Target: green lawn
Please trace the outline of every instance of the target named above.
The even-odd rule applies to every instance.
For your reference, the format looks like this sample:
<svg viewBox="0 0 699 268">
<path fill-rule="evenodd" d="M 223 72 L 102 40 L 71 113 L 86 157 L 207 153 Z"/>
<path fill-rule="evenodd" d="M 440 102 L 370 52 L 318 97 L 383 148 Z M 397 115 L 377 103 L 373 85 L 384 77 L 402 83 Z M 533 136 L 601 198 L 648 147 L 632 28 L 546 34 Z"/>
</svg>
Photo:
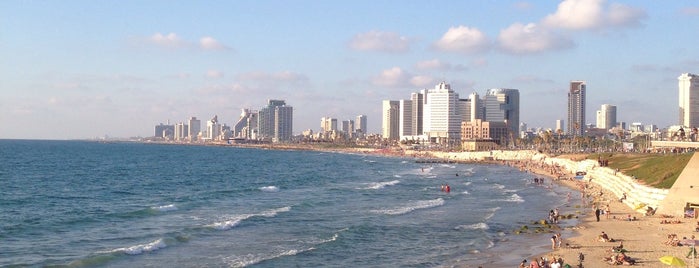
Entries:
<svg viewBox="0 0 699 268">
<path fill-rule="evenodd" d="M 670 189 L 694 153 L 676 154 L 637 154 L 615 153 L 604 153 L 602 154 L 592 154 L 587 156 L 587 159 L 598 160 L 599 158 L 608 160 L 608 168 L 617 169 L 622 173 L 630 176 L 634 176 L 643 183 L 650 186 L 663 189 Z"/>
</svg>

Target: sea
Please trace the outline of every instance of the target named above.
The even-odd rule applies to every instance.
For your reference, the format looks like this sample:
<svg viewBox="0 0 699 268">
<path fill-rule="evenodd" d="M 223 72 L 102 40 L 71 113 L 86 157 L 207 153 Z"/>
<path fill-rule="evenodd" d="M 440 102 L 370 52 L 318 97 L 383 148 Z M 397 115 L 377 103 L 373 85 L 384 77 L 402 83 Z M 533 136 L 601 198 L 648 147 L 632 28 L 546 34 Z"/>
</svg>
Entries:
<svg viewBox="0 0 699 268">
<path fill-rule="evenodd" d="M 419 163 L 415 158 L 313 151 L 276 150 L 219 146 L 170 145 L 142 143 L 74 141 L 0 140 L 0 267 L 479 267 L 515 267 L 523 258 L 549 251 L 551 233 L 515 234 L 523 226 L 547 217 L 550 210 L 558 207 L 562 214 L 575 213 L 578 193 L 567 198 L 574 190 L 544 181 L 544 185 L 532 183 L 536 175 L 506 165 L 492 164 Z M 562 220 L 563 237 L 568 236 L 576 220 Z M 440 190 L 448 183 L 450 192 Z"/>
</svg>

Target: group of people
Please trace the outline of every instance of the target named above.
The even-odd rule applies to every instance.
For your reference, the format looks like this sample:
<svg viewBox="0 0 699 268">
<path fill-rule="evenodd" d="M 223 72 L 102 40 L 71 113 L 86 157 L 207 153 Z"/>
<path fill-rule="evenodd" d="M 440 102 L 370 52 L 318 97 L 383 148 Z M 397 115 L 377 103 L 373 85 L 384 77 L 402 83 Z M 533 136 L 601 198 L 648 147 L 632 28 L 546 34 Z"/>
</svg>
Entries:
<svg viewBox="0 0 699 268">
<path fill-rule="evenodd" d="M 633 265 L 635 264 L 635 260 L 628 256 L 624 253 L 622 252 L 618 252 L 620 253 L 615 253 L 609 257 L 604 259 L 610 264 L 613 265 Z"/>
<path fill-rule="evenodd" d="M 560 233 L 555 233 L 551 238 L 551 249 L 554 250 L 561 247 L 562 240 L 561 235 Z"/>
<path fill-rule="evenodd" d="M 548 215 L 549 222 L 555 224 L 557 224 L 560 216 L 558 209 L 559 208 L 556 208 L 552 210 L 551 209 Z"/>
<path fill-rule="evenodd" d="M 563 267 L 564 263 L 563 259 L 559 257 L 552 257 L 550 261 L 544 257 L 539 257 L 541 258 L 535 258 L 530 261 L 532 262 L 529 262 L 525 259 L 520 263 L 519 268 L 559 268 Z"/>
<path fill-rule="evenodd" d="M 450 184 L 445 184 L 441 185 L 441 191 L 444 192 L 449 193 L 451 189 L 449 185 Z"/>
<path fill-rule="evenodd" d="M 598 235 L 598 240 L 601 242 L 615 242 L 615 240 L 614 239 L 609 237 L 603 230 L 599 236 Z"/>
</svg>

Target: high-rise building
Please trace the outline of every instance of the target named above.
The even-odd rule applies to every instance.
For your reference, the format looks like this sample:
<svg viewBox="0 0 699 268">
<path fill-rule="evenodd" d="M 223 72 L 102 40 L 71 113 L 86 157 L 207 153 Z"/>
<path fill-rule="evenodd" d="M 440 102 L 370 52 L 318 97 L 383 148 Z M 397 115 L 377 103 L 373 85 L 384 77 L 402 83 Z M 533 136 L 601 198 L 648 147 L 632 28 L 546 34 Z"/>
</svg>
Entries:
<svg viewBox="0 0 699 268">
<path fill-rule="evenodd" d="M 354 131 L 354 121 L 352 120 L 343 120 L 341 126 L 341 131 L 351 136 L 353 131 Z"/>
<path fill-rule="evenodd" d="M 189 137 L 190 141 L 196 141 L 198 138 L 199 134 L 201 130 L 201 121 L 199 120 L 195 117 L 190 117 L 188 121 L 189 128 L 188 129 L 188 134 L 187 136 Z"/>
<path fill-rule="evenodd" d="M 276 142 L 284 141 L 291 138 L 291 134 L 293 130 L 293 108 L 286 105 L 284 100 L 268 100 L 268 105 L 258 111 L 257 125 L 258 129 L 258 139 L 269 140 Z"/>
<path fill-rule="evenodd" d="M 382 116 L 383 120 L 382 123 L 382 137 L 386 139 L 393 140 L 399 140 L 399 101 L 384 100 L 382 107 Z"/>
<path fill-rule="evenodd" d="M 403 137 L 417 135 L 412 131 L 414 130 L 413 125 L 413 118 L 412 118 L 414 106 L 412 100 L 399 100 L 399 136 L 401 140 Z"/>
<path fill-rule="evenodd" d="M 427 90 L 424 95 L 423 114 L 423 134 L 426 135 L 430 142 L 443 143 L 459 143 L 461 138 L 461 116 L 458 112 L 458 94 L 454 92 L 448 83 L 442 82 L 433 89 Z"/>
<path fill-rule="evenodd" d="M 412 121 L 411 125 L 412 129 L 411 131 L 412 135 L 423 135 L 423 109 L 425 92 L 423 89 L 421 92 L 411 93 L 412 111 L 411 117 Z"/>
<path fill-rule="evenodd" d="M 517 137 L 519 132 L 519 91 L 516 89 L 507 89 L 497 88 L 488 90 L 485 96 L 484 95 L 483 105 L 485 112 L 485 121 L 492 122 L 505 122 L 511 134 L 511 138 Z"/>
<path fill-rule="evenodd" d="M 207 121 L 207 134 L 206 138 L 209 140 L 219 140 L 219 139 L 221 135 L 221 126 L 218 122 L 218 119 L 216 114 L 211 120 Z"/>
<path fill-rule="evenodd" d="M 326 117 L 322 117 L 321 120 L 321 131 L 324 132 L 328 132 L 337 131 L 338 129 L 338 122 L 336 118 Z"/>
<path fill-rule="evenodd" d="M 565 126 L 564 121 L 563 119 L 559 119 L 557 120 L 556 121 L 556 125 L 555 129 L 556 133 L 559 133 L 560 130 L 560 133 L 565 133 Z"/>
<path fill-rule="evenodd" d="M 365 115 L 358 115 L 356 118 L 356 125 L 355 132 L 360 133 L 365 136 L 368 132 L 367 125 L 367 116 Z"/>
<path fill-rule="evenodd" d="M 699 76 L 695 74 L 683 73 L 678 77 L 679 83 L 679 125 L 686 127 L 699 127 Z"/>
<path fill-rule="evenodd" d="M 616 106 L 608 104 L 602 104 L 600 110 L 597 111 L 597 115 L 596 128 L 608 130 L 616 126 L 617 108 Z"/>
<path fill-rule="evenodd" d="M 290 141 L 293 136 L 293 107 L 284 105 L 280 106 L 275 106 L 275 114 L 274 129 L 273 142 L 279 142 Z"/>
<path fill-rule="evenodd" d="M 182 122 L 175 124 L 174 131 L 174 139 L 178 141 L 186 140 L 184 139 L 187 138 L 188 132 L 188 125 L 187 125 Z"/>
<path fill-rule="evenodd" d="M 241 114 L 237 123 L 233 125 L 232 132 L 233 137 L 238 138 L 245 138 L 248 136 L 246 132 L 247 129 L 249 129 L 249 119 L 252 113 L 251 113 L 249 109 L 242 109 Z"/>
<path fill-rule="evenodd" d="M 585 109 L 586 103 L 585 99 L 586 91 L 586 85 L 585 81 L 570 81 L 570 89 L 568 95 L 568 122 L 567 133 L 574 136 L 583 136 L 585 129 L 586 124 L 585 117 Z"/>
</svg>

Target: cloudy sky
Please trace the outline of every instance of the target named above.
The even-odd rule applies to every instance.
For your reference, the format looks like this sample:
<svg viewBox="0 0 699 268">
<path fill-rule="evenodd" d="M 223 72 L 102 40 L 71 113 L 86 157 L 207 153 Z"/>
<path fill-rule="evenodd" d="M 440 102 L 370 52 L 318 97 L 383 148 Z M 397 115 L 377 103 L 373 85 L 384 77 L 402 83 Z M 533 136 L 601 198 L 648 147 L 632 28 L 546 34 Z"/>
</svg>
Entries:
<svg viewBox="0 0 699 268">
<path fill-rule="evenodd" d="M 218 114 L 219 120 L 230 125 L 236 122 L 242 108 L 260 109 L 268 99 L 283 99 L 294 108 L 294 133 L 319 128 L 321 117 L 328 116 L 344 120 L 367 114 L 370 132 L 380 133 L 381 100 L 408 99 L 411 93 L 446 80 L 463 97 L 475 91 L 482 95 L 490 88 L 519 88 L 521 97 L 520 120 L 532 127 L 554 128 L 555 120 L 566 118 L 568 84 L 572 80 L 587 81 L 587 123 L 593 123 L 599 106 L 606 103 L 618 106 L 618 120 L 666 126 L 678 123 L 678 76 L 683 72 L 699 73 L 699 1 L 618 0 L 512 1 L 200 1 L 5 1 L 0 2 L 0 138 L 53 139 L 153 136 L 153 126 L 161 122 L 181 122 L 192 116 L 207 120 Z"/>
</svg>

